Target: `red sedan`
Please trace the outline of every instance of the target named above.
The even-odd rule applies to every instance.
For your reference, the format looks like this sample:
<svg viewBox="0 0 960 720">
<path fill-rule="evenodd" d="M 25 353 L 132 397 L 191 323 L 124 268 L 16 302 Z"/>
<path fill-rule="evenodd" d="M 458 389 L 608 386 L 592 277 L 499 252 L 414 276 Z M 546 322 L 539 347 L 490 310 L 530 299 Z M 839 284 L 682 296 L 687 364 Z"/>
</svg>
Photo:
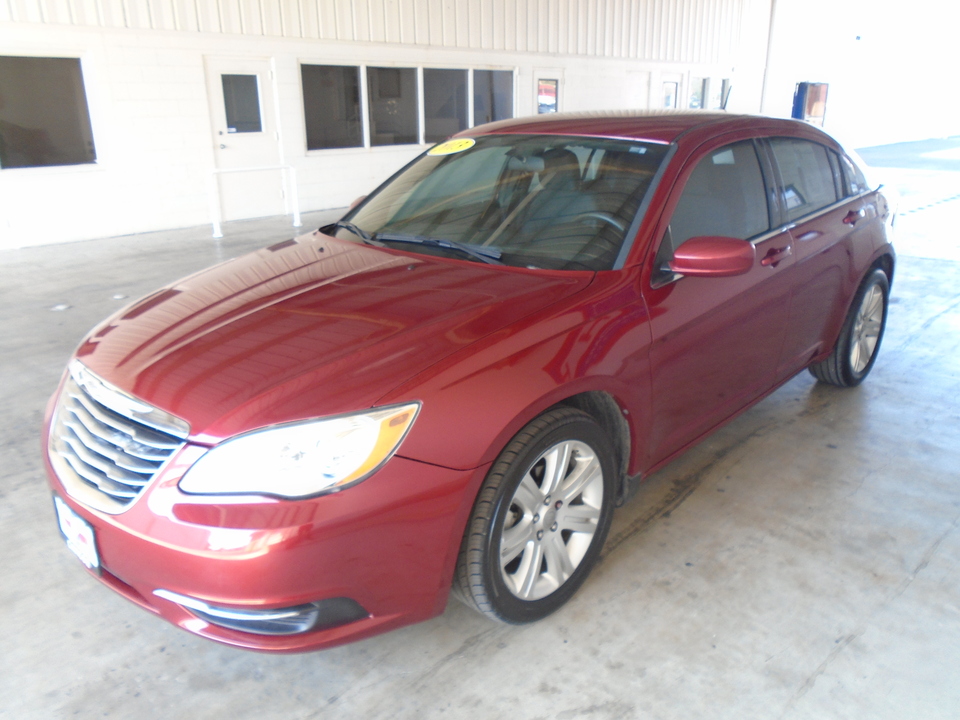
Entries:
<svg viewBox="0 0 960 720">
<path fill-rule="evenodd" d="M 563 116 L 520 119 L 474 128 L 424 153 L 330 226 L 193 275 L 142 299 L 93 330 L 78 349 L 47 412 L 47 464 L 59 524 L 70 548 L 108 586 L 190 632 L 233 645 L 272 652 L 324 648 L 441 614 L 452 587 L 464 602 L 500 622 L 519 623 L 540 619 L 570 599 L 597 560 L 614 511 L 638 481 L 804 369 L 832 385 L 855 386 L 871 371 L 882 338 L 895 256 L 887 235 L 893 212 L 847 152 L 828 136 L 803 122 L 705 113 Z"/>
</svg>

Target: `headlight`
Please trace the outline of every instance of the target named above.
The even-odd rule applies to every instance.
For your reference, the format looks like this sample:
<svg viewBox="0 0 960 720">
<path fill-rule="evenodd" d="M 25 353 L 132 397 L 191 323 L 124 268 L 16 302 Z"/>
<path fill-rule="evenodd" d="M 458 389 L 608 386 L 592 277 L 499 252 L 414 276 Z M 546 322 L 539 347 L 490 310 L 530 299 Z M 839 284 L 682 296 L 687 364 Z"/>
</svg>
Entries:
<svg viewBox="0 0 960 720">
<path fill-rule="evenodd" d="M 278 426 L 235 437 L 211 449 L 190 468 L 178 484 L 183 492 L 195 494 L 257 494 L 293 498 L 301 498 L 335 490 L 365 479 L 389 459 L 398 448 L 417 415 L 419 405 L 414 403 L 356 414 Z"/>
</svg>

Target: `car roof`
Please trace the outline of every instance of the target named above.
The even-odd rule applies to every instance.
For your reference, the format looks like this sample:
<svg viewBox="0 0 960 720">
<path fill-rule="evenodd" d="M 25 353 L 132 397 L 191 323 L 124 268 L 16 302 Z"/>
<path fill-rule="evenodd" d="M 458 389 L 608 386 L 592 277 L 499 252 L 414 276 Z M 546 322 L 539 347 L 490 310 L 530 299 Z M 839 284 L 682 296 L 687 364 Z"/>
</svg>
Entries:
<svg viewBox="0 0 960 720">
<path fill-rule="evenodd" d="M 808 124 L 793 120 L 746 115 L 731 114 L 721 111 L 685 110 L 654 110 L 650 111 L 607 111 L 572 113 L 556 113 L 511 119 L 478 126 L 460 134 L 471 136 L 487 134 L 521 134 L 576 135 L 643 140 L 662 143 L 672 143 L 681 135 L 691 130 L 706 131 L 712 135 L 724 132 L 752 128 L 762 133 L 779 132 L 790 135 L 811 135 L 808 130 L 815 130 Z"/>
</svg>

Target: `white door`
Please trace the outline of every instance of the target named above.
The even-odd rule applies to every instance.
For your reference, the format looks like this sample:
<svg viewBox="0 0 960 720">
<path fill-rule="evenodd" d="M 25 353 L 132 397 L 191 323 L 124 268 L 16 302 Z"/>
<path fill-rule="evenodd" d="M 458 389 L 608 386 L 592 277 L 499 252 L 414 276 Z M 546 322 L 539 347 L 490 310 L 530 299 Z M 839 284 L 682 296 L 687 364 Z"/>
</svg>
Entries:
<svg viewBox="0 0 960 720">
<path fill-rule="evenodd" d="M 205 61 L 208 94 L 214 142 L 214 155 L 217 169 L 228 171 L 216 174 L 221 212 L 224 221 L 281 214 L 285 213 L 283 173 L 278 169 L 253 169 L 275 167 L 281 165 L 281 157 L 270 63 L 269 59 L 240 59 L 206 56 Z"/>
</svg>

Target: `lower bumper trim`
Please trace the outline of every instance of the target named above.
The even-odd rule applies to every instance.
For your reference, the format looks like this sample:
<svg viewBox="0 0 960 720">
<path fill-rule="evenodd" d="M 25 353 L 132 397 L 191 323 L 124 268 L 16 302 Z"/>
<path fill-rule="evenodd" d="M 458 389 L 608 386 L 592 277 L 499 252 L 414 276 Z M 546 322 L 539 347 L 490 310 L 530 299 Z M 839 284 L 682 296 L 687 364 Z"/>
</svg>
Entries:
<svg viewBox="0 0 960 720">
<path fill-rule="evenodd" d="M 214 625 L 241 632 L 263 635 L 293 635 L 335 627 L 369 617 L 369 613 L 354 599 L 339 597 L 284 608 L 264 609 L 240 609 L 215 606 L 194 598 L 163 589 L 155 589 L 152 594 L 188 609 L 194 615 Z"/>
</svg>

